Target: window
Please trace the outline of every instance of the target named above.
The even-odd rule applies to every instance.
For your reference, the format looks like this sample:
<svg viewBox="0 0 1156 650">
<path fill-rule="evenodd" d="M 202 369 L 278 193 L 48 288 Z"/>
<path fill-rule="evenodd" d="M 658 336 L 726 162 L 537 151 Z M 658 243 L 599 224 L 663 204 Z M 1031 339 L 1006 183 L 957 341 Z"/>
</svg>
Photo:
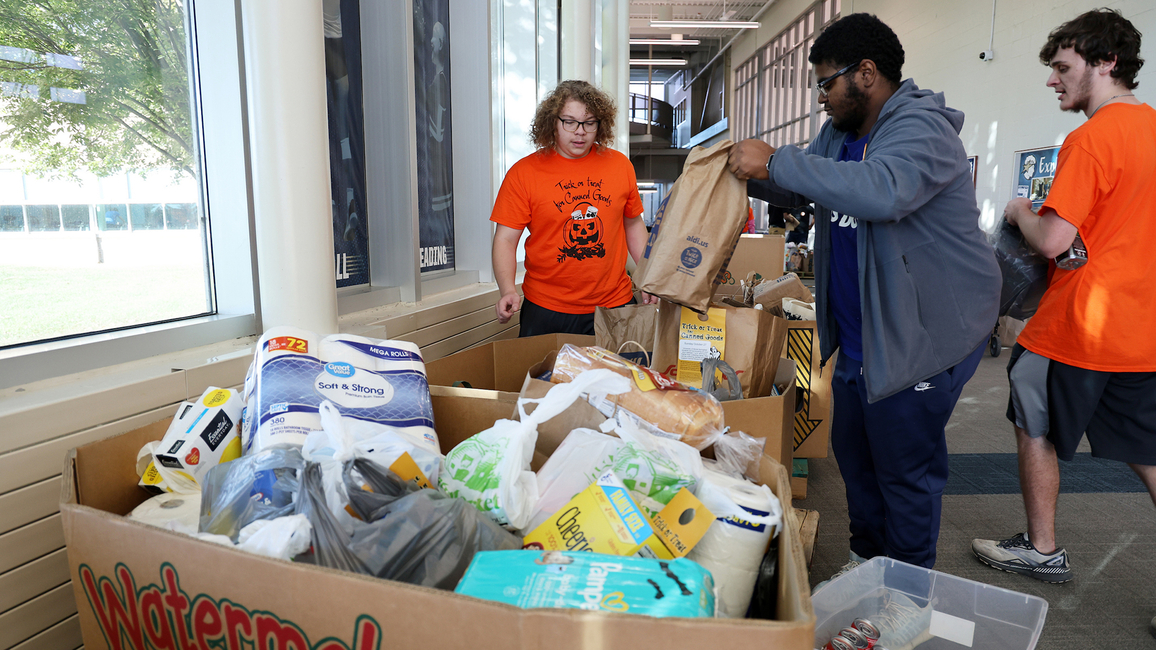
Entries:
<svg viewBox="0 0 1156 650">
<path fill-rule="evenodd" d="M 86 231 L 90 229 L 90 206 L 86 205 L 61 205 L 61 212 L 64 231 Z"/>
<path fill-rule="evenodd" d="M 0 189 L 0 257 L 4 262 L 0 299 L 7 311 L 0 323 L 0 348 L 212 314 L 215 309 L 210 265 L 205 261 L 209 232 L 200 226 L 202 171 L 196 84 L 190 80 L 190 52 L 188 3 L 177 0 L 151 0 L 145 3 L 76 3 L 57 0 L 13 4 L 16 14 L 0 22 L 0 159 L 5 166 Z M 76 237 L 75 232 L 91 230 L 95 222 L 97 237 Z"/>
<path fill-rule="evenodd" d="M 29 229 L 32 232 L 44 232 L 59 231 L 61 228 L 59 206 L 53 205 L 27 205 L 26 211 Z"/>
<path fill-rule="evenodd" d="M 0 232 L 24 232 L 24 219 L 23 206 L 19 205 L 0 205 Z"/>
<path fill-rule="evenodd" d="M 807 57 L 815 37 L 828 25 L 838 18 L 841 10 L 841 0 L 820 0 L 807 9 L 796 22 L 771 40 L 735 70 L 735 139 L 759 138 L 776 147 L 786 144 L 804 145 L 816 136 L 822 123 Z"/>
<path fill-rule="evenodd" d="M 164 230 L 164 218 L 162 205 L 158 204 L 131 204 L 129 209 L 131 229 L 135 231 L 148 230 Z"/>
</svg>

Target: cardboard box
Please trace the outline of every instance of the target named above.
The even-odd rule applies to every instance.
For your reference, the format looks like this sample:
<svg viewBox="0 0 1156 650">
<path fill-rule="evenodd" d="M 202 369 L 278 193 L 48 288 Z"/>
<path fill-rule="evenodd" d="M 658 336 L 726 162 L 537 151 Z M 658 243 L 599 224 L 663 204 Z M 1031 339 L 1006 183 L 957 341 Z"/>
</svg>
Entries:
<svg viewBox="0 0 1156 650">
<path fill-rule="evenodd" d="M 833 355 L 824 368 L 820 368 L 821 356 L 815 321 L 793 321 L 787 321 L 787 340 L 782 349 L 782 355 L 796 362 L 797 372 L 798 406 L 794 415 L 793 438 L 793 458 L 826 458 L 828 454 L 831 405 L 831 385 L 836 359 Z"/>
<path fill-rule="evenodd" d="M 162 421 L 70 451 L 64 469 L 61 507 L 70 571 L 85 648 L 143 650 L 147 647 L 192 647 L 226 643 L 227 636 L 242 640 L 243 645 L 282 650 L 332 650 L 405 647 L 474 650 L 496 648 L 576 650 L 593 647 L 617 648 L 652 647 L 658 639 L 669 650 L 725 647 L 729 650 L 810 650 L 813 646 L 814 616 L 796 517 L 785 516 L 784 543 L 779 545 L 778 621 L 736 621 L 724 619 L 658 619 L 632 615 L 554 609 L 526 610 L 443 591 L 255 556 L 133 521 L 122 517 L 150 495 L 136 485 L 135 455 L 142 445 L 163 435 L 168 421 Z M 434 412 L 443 449 L 448 449 L 476 431 L 508 396 L 454 391 L 434 396 Z M 764 457 L 759 473 L 784 504 L 790 504 L 788 475 L 782 466 Z M 180 635 L 186 640 L 168 643 Z"/>
<path fill-rule="evenodd" d="M 724 274 L 724 281 L 718 287 L 715 293 L 716 299 L 731 295 L 741 295 L 742 291 L 740 281 L 745 279 L 749 273 L 754 272 L 767 279 L 775 279 L 784 274 L 784 260 L 785 236 L 742 234 Z"/>
<path fill-rule="evenodd" d="M 798 500 L 805 499 L 807 492 L 807 483 L 809 472 L 808 463 L 807 459 L 794 459 L 793 461 L 790 482 L 792 490 L 792 498 Z"/>
<path fill-rule="evenodd" d="M 517 393 L 520 389 L 527 369 L 541 361 L 549 352 L 560 348 L 566 343 L 582 346 L 595 345 L 594 336 L 562 334 L 552 334 L 523 338 L 500 340 L 472 348 L 426 363 L 425 367 L 429 386 L 454 386 L 463 381 L 473 388 Z"/>
</svg>

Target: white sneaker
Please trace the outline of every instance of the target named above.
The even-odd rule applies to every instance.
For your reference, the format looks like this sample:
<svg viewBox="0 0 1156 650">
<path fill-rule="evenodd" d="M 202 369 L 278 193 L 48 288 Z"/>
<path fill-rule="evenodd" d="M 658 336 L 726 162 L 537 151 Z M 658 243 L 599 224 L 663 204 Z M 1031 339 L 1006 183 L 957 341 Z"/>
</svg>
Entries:
<svg viewBox="0 0 1156 650">
<path fill-rule="evenodd" d="M 1070 581 L 1073 577 L 1065 550 L 1060 548 L 1046 555 L 1038 551 L 1030 541 L 1027 533 L 1020 533 L 1004 540 L 974 539 L 972 543 L 973 552 L 977 559 L 990 566 L 1005 571 L 1025 575 L 1049 583 L 1062 583 Z"/>
</svg>

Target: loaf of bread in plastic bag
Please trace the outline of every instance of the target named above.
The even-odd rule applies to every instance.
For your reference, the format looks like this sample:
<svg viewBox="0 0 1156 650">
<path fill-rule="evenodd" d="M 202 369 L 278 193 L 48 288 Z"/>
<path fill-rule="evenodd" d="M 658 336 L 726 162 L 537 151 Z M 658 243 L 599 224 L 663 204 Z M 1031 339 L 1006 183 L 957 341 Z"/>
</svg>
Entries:
<svg viewBox="0 0 1156 650">
<path fill-rule="evenodd" d="M 598 346 L 580 347 L 567 344 L 557 354 L 551 377 L 553 383 L 568 383 L 584 371 L 600 368 L 609 369 L 632 380 L 630 390 L 623 394 L 599 395 L 593 386 L 587 395 L 588 401 L 607 417 L 623 414 L 630 416 L 641 428 L 653 434 L 681 441 L 701 451 L 724 434 L 724 415 L 720 402 L 710 395 L 665 377 L 659 373 L 630 362 Z"/>
</svg>

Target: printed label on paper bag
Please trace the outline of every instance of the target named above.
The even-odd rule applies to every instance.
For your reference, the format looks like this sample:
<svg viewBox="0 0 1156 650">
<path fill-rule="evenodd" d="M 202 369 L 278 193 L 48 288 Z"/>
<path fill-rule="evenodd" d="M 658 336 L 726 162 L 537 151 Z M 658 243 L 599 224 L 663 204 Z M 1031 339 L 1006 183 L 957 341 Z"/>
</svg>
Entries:
<svg viewBox="0 0 1156 650">
<path fill-rule="evenodd" d="M 725 359 L 725 338 L 726 310 L 712 307 L 708 309 L 706 319 L 702 320 L 699 314 L 683 306 L 680 317 L 678 355 L 678 361 L 676 369 L 676 379 L 680 382 L 698 388 L 702 387 L 703 379 L 700 365 L 703 359 L 712 358 Z"/>
</svg>

